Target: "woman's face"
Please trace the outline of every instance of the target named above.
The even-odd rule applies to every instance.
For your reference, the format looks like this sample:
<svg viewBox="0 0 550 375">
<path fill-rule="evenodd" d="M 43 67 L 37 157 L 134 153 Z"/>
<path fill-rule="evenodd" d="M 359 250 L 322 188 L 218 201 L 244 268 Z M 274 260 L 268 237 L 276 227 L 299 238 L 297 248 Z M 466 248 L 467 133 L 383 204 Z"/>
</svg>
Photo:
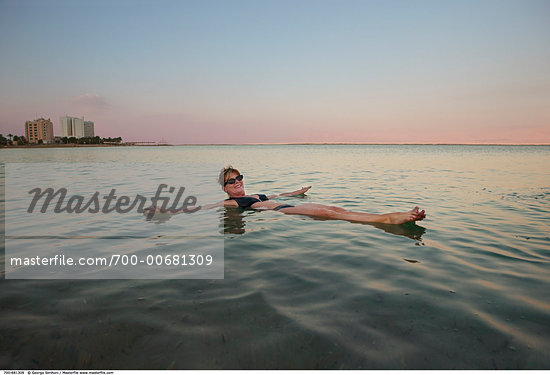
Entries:
<svg viewBox="0 0 550 375">
<path fill-rule="evenodd" d="M 231 197 L 237 196 L 241 196 L 245 195 L 245 193 L 244 184 L 242 180 L 240 181 L 236 180 L 234 184 L 227 184 L 225 185 L 223 190 Z M 227 177 L 226 181 L 232 178 L 234 178 L 238 176 L 239 175 L 235 172 L 231 172 L 229 176 Z"/>
</svg>

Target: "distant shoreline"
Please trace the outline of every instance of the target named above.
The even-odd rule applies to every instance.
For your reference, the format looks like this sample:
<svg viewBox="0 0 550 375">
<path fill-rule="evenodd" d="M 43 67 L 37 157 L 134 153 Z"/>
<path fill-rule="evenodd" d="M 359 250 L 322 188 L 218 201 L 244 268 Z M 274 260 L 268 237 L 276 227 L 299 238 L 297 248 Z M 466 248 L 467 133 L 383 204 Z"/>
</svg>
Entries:
<svg viewBox="0 0 550 375">
<path fill-rule="evenodd" d="M 550 146 L 550 143 L 532 144 L 487 143 L 350 143 L 343 142 L 341 143 L 286 143 L 233 143 L 215 144 L 217 143 L 207 144 L 203 143 L 199 144 L 134 144 L 130 142 L 121 144 L 51 144 L 13 145 L 0 147 L 0 149 L 25 149 L 48 148 L 67 148 L 90 147 L 138 147 L 193 146 L 286 146 L 297 146 L 310 145 L 314 146 L 335 145 L 353 145 L 376 146 Z"/>
<path fill-rule="evenodd" d="M 122 144 L 37 144 L 17 145 L 3 146 L 2 149 L 21 148 L 33 149 L 34 148 L 62 148 L 85 147 L 129 147 L 136 146 L 140 147 L 163 146 L 172 146 L 167 144 L 140 144 L 124 143 Z"/>
<path fill-rule="evenodd" d="M 268 145 L 345 145 L 389 146 L 395 145 L 396 146 L 424 146 L 422 145 L 431 146 L 550 146 L 550 143 L 535 143 L 531 144 L 527 143 L 522 144 L 502 143 L 366 143 L 340 142 L 310 143 L 305 142 L 303 143 L 240 143 L 206 144 L 182 144 L 170 145 L 173 146 L 245 146 Z"/>
</svg>

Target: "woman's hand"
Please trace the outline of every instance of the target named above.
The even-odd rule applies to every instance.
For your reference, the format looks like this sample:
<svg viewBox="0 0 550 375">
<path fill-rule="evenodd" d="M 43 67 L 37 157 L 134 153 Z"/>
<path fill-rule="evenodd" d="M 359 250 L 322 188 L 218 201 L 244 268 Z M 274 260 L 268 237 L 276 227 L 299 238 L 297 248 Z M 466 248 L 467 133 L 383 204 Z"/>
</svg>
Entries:
<svg viewBox="0 0 550 375">
<path fill-rule="evenodd" d="M 293 193 L 294 195 L 298 195 L 306 193 L 311 187 L 312 186 L 308 186 L 306 187 L 302 187 L 302 188 L 298 190 Z"/>
<path fill-rule="evenodd" d="M 151 206 L 149 207 L 144 209 L 143 212 L 146 215 L 151 215 L 169 213 L 176 213 L 178 212 L 172 209 L 165 209 L 161 207 L 157 206 Z"/>
</svg>

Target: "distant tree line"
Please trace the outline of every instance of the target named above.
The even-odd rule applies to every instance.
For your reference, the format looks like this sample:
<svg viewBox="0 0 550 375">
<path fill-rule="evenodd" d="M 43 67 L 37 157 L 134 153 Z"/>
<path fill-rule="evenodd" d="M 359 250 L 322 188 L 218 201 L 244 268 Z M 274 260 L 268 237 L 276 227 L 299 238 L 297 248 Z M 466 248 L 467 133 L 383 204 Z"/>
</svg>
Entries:
<svg viewBox="0 0 550 375">
<path fill-rule="evenodd" d="M 105 138 L 101 138 L 98 136 L 93 137 L 84 137 L 80 138 L 72 137 L 61 137 L 61 143 L 66 144 L 94 144 L 115 143 L 122 143 L 122 137 L 112 138 L 111 137 Z"/>
<path fill-rule="evenodd" d="M 0 135 L 0 146 L 13 145 L 25 145 L 27 144 L 27 140 L 24 136 L 20 136 L 9 134 L 7 134 L 8 139 L 1 134 Z"/>
<path fill-rule="evenodd" d="M 112 143 L 119 144 L 123 141 L 121 137 L 112 138 L 110 137 L 106 138 L 102 138 L 98 136 L 93 137 L 84 137 L 80 138 L 72 137 L 61 137 L 61 143 L 66 144 L 97 144 Z M 7 134 L 7 138 L 0 134 L 0 146 L 20 145 L 18 146 L 29 144 L 24 136 L 20 136 L 9 134 Z M 38 140 L 38 144 L 43 144 L 43 140 Z"/>
</svg>

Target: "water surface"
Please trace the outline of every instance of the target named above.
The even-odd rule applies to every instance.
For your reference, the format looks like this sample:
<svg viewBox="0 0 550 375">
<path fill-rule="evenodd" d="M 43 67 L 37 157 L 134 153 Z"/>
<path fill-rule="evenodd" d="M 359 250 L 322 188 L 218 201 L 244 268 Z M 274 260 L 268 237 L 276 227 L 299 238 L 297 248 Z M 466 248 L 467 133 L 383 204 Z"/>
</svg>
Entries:
<svg viewBox="0 0 550 375">
<path fill-rule="evenodd" d="M 550 367 L 550 175 L 550 146 L 438 146 L 276 145 L 272 146 L 215 146 L 25 149 L 1 150 L 2 162 L 155 163 L 171 165 L 177 177 L 177 165 L 232 164 L 244 174 L 247 192 L 273 194 L 313 185 L 307 196 L 279 199 L 286 204 L 312 202 L 342 206 L 347 209 L 377 213 L 406 210 L 417 205 L 427 210 L 428 218 L 414 226 L 369 225 L 286 215 L 279 212 L 230 209 L 218 209 L 220 228 L 225 240 L 225 278 L 221 280 L 1 280 L 0 368 L 129 368 L 364 369 L 542 369 Z M 132 218 L 136 232 L 155 226 L 164 233 L 177 235 L 180 216 L 174 216 L 161 223 Z M 134 239 L 132 245 L 137 251 L 151 245 L 150 241 Z M 110 231 L 111 227 L 92 229 Z"/>
</svg>

